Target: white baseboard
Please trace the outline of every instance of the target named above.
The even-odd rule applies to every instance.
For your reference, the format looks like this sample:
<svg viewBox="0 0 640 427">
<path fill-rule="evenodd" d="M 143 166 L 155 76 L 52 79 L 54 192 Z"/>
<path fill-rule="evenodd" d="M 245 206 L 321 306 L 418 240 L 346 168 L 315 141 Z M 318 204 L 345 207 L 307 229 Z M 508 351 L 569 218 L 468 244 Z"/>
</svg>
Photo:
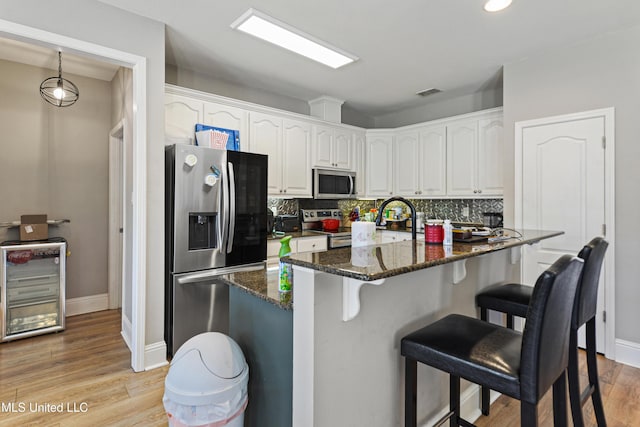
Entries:
<svg viewBox="0 0 640 427">
<path fill-rule="evenodd" d="M 460 413 L 461 417 L 470 422 L 473 423 L 482 415 L 480 408 L 480 386 L 474 384 L 469 387 L 463 392 L 461 394 L 460 399 L 461 409 Z M 449 408 L 445 407 L 431 419 L 421 425 L 421 427 L 433 426 L 445 416 L 449 412 Z M 490 402 L 493 403 L 501 394 L 491 389 Z M 447 421 L 444 425 L 449 425 Z"/>
<path fill-rule="evenodd" d="M 109 308 L 108 294 L 102 294 L 89 296 L 70 299 L 66 299 L 66 317 L 68 317 L 82 314 L 106 310 Z"/>
<path fill-rule="evenodd" d="M 632 366 L 640 369 L 640 344 L 633 342 L 623 340 L 619 339 L 616 339 L 615 352 L 615 359 L 617 362 Z"/>
<path fill-rule="evenodd" d="M 131 337 L 132 335 L 132 325 L 130 320 L 123 314 L 121 317 L 122 321 L 121 320 L 122 326 L 121 335 L 130 351 L 132 351 Z"/>
<path fill-rule="evenodd" d="M 145 370 L 149 370 L 164 366 L 168 364 L 167 357 L 167 347 L 165 341 L 161 341 L 145 346 Z"/>
</svg>

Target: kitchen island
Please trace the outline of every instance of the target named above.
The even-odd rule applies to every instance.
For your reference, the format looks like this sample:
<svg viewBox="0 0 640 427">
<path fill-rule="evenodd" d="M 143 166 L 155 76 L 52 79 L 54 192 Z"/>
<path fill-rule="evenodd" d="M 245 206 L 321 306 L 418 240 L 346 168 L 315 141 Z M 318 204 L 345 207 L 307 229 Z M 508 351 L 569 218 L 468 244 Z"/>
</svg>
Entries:
<svg viewBox="0 0 640 427">
<path fill-rule="evenodd" d="M 511 234 L 518 237 L 490 243 L 456 243 L 451 247 L 410 241 L 309 253 L 294 254 L 284 259 L 294 265 L 292 426 L 401 426 L 404 418 L 404 362 L 399 350 L 400 339 L 405 335 L 450 313 L 458 313 L 476 317 L 474 297 L 477 292 L 488 286 L 507 281 L 518 281 L 521 249 L 563 233 L 551 231 L 521 230 Z M 418 420 L 424 422 L 437 419 L 448 409 L 448 379 L 446 374 L 425 366 L 418 366 Z M 473 420 L 479 414 L 477 386 L 465 383 L 462 387 L 463 413 Z"/>
</svg>

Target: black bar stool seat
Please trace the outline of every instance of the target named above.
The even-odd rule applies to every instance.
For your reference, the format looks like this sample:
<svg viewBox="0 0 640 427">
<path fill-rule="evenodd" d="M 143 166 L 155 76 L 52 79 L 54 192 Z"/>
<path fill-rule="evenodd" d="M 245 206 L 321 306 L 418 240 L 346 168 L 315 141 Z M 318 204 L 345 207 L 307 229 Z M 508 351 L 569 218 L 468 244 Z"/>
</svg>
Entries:
<svg viewBox="0 0 640 427">
<path fill-rule="evenodd" d="M 499 384 L 504 393 L 516 399 L 520 399 L 520 351 L 522 343 L 522 335 L 512 330 L 462 315 L 452 314 L 404 337 L 402 343 L 402 355 L 419 361 L 428 360 L 428 365 L 478 384 L 488 383 Z"/>
<path fill-rule="evenodd" d="M 474 318 L 456 314 L 452 314 L 406 336 L 401 339 L 401 353 L 405 358 L 405 427 L 417 426 L 416 402 L 417 398 L 417 361 L 450 373 L 450 411 L 437 425 L 449 419 L 451 426 L 473 426 L 460 416 L 460 379 L 464 378 L 475 383 L 492 388 L 521 401 L 521 426 L 538 426 L 537 405 L 543 395 L 553 386 L 554 425 L 566 427 L 566 368 L 568 363 L 569 333 L 572 310 L 583 262 L 579 258 L 564 255 L 539 277 L 531 297 L 526 327 L 522 333 Z"/>
<path fill-rule="evenodd" d="M 598 426 L 605 427 L 606 423 L 599 387 L 596 356 L 595 322 L 598 282 L 608 242 L 600 237 L 596 237 L 583 247 L 578 256 L 584 260 L 584 268 L 578 286 L 577 294 L 573 308 L 570 339 L 568 374 L 569 390 L 573 420 L 575 427 L 584 427 L 584 422 L 582 412 L 582 407 L 591 396 Z M 487 310 L 493 310 L 507 314 L 507 328 L 513 329 L 513 322 L 514 316 L 526 318 L 534 287 L 520 284 L 507 284 L 486 289 L 476 295 L 476 304 L 479 308 L 481 320 L 487 321 Z M 577 345 L 577 332 L 580 327 L 586 324 L 586 346 L 589 383 L 584 391 L 580 391 L 578 366 Z M 487 387 L 482 387 L 481 408 L 484 415 L 489 415 L 489 391 Z"/>
</svg>

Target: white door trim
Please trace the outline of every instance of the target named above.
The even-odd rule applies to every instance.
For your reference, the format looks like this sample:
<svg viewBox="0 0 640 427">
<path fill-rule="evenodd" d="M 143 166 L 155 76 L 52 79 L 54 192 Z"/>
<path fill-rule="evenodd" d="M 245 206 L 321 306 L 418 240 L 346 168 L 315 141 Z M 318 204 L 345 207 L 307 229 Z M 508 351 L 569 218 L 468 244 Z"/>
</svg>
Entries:
<svg viewBox="0 0 640 427">
<path fill-rule="evenodd" d="M 143 371 L 145 367 L 146 258 L 146 175 L 147 107 L 146 103 L 147 69 L 146 58 L 141 56 L 54 33 L 0 19 L 0 35 L 36 44 L 67 49 L 72 52 L 91 56 L 132 69 L 133 73 L 133 166 L 133 186 L 132 190 L 133 214 L 132 234 L 133 244 L 132 263 L 134 283 L 132 289 L 132 353 L 131 364 L 134 371 Z"/>
<path fill-rule="evenodd" d="M 108 273 L 108 309 L 117 309 L 123 305 L 123 295 L 122 288 L 124 283 L 123 270 L 123 251 L 121 233 L 122 224 L 121 222 L 123 203 L 122 161 L 125 131 L 125 119 L 123 119 L 109 132 L 109 224 Z"/>
<path fill-rule="evenodd" d="M 515 122 L 515 186 L 514 209 L 515 215 L 514 222 L 516 228 L 521 228 L 523 221 L 522 202 L 523 204 L 522 173 L 523 169 L 522 146 L 524 129 L 534 127 L 576 120 L 596 118 L 600 117 L 604 118 L 606 143 L 605 158 L 605 211 L 606 239 L 610 243 L 606 255 L 606 267 L 604 272 L 605 282 L 605 309 L 607 313 L 607 318 L 605 324 L 605 357 L 615 359 L 616 340 L 615 335 L 615 222 L 615 111 L 613 107 L 525 121 Z"/>
</svg>

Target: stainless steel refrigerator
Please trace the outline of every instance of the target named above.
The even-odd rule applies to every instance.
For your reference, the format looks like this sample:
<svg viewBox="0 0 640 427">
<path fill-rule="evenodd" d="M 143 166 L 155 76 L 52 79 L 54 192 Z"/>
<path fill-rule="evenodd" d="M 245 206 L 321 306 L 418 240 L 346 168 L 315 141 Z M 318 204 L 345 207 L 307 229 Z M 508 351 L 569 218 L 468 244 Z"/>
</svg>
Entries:
<svg viewBox="0 0 640 427">
<path fill-rule="evenodd" d="M 189 145 L 175 144 L 165 148 L 166 253 L 165 264 L 165 338 L 168 356 L 172 356 L 185 341 L 200 333 L 209 331 L 228 332 L 228 287 L 217 280 L 221 275 L 239 271 L 263 268 L 266 257 L 267 220 L 266 216 L 267 174 L 267 156 L 257 154 L 213 149 Z"/>
</svg>

